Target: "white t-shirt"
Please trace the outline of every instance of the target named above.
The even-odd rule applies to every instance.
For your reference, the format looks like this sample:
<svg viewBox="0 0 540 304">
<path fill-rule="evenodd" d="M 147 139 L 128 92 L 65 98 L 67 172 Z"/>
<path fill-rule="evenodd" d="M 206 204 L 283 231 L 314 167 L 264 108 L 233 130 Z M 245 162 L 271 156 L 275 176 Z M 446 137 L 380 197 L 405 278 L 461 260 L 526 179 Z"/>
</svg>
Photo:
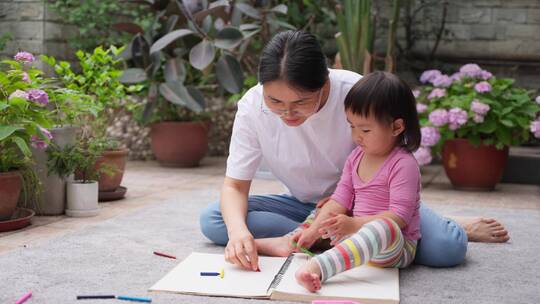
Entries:
<svg viewBox="0 0 540 304">
<path fill-rule="evenodd" d="M 330 90 L 328 100 L 320 110 L 311 116 L 302 125 L 295 127 L 289 127 L 274 113 L 262 110 L 267 108 L 264 102 L 262 85 L 258 85 L 250 89 L 238 103 L 238 109 L 234 123 L 226 172 L 226 176 L 241 180 L 252 180 L 263 157 L 272 174 L 287 187 L 291 195 L 304 202 L 314 202 L 333 193 L 348 155 L 355 147 L 351 137 L 351 132 L 344 110 L 344 99 L 353 85 L 362 77 L 358 74 L 350 71 L 329 69 Z"/>
</svg>

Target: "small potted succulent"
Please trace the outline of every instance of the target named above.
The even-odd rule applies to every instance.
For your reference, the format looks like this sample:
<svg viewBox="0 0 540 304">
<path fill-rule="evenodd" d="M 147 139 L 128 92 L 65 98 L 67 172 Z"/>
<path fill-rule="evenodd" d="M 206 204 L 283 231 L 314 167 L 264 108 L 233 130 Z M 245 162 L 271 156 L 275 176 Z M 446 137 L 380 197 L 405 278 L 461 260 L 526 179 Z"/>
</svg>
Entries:
<svg viewBox="0 0 540 304">
<path fill-rule="evenodd" d="M 437 70 L 428 70 L 421 75 L 420 80 L 425 85 L 414 91 L 417 101 L 417 107 L 422 127 L 422 147 L 414 154 L 421 165 L 430 163 L 433 155 L 441 154 L 445 171 L 454 187 L 461 189 L 492 190 L 501 179 L 508 156 L 508 146 L 524 144 L 532 135 L 540 139 L 540 98 L 533 99 L 532 91 L 515 87 L 513 79 L 495 77 L 488 71 L 482 69 L 476 64 L 466 64 L 457 72 L 449 76 Z"/>
<path fill-rule="evenodd" d="M 53 144 L 47 149 L 48 159 L 47 165 L 49 172 L 57 175 L 67 181 L 66 196 L 67 198 L 66 215 L 74 217 L 83 217 L 94 216 L 99 213 L 98 202 L 98 181 L 100 173 L 107 173 L 103 166 L 96 171 L 95 166 L 97 159 L 103 154 L 102 145 L 94 141 L 84 143 L 79 141 L 74 145 L 69 145 L 62 148 Z M 73 181 L 73 176 L 76 172 L 79 177 Z"/>
</svg>

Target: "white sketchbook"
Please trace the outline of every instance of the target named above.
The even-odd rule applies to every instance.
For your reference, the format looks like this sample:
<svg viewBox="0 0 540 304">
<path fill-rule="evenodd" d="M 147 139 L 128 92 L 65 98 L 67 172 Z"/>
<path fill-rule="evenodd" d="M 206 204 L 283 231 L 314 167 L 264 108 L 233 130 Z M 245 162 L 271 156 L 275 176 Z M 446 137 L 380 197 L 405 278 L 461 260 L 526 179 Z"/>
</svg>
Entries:
<svg viewBox="0 0 540 304">
<path fill-rule="evenodd" d="M 294 254 L 286 258 L 282 257 L 259 257 L 259 264 L 261 272 L 248 271 L 226 262 L 222 254 L 211 254 L 194 252 L 180 263 L 164 277 L 151 287 L 149 291 L 160 292 L 166 292 L 199 295 L 231 297 L 272 299 L 279 300 L 309 302 L 313 300 L 350 300 L 368 304 L 389 303 L 399 303 L 399 278 L 398 269 L 380 268 L 369 266 L 358 267 L 337 275 L 326 281 L 318 292 L 312 293 L 306 290 L 296 282 L 294 275 L 297 269 L 307 261 L 309 257 L 304 254 Z M 200 272 L 218 272 L 224 268 L 224 277 L 214 276 L 201 276 Z"/>
</svg>

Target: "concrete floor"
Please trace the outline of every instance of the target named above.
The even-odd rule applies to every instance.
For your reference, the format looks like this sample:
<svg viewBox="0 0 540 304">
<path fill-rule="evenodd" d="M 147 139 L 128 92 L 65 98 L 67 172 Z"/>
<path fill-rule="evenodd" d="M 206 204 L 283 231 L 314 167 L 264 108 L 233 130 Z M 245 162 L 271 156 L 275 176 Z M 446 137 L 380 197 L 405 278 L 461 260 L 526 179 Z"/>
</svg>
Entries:
<svg viewBox="0 0 540 304">
<path fill-rule="evenodd" d="M 225 170 L 225 158 L 209 157 L 204 159 L 200 167 L 185 169 L 160 167 L 156 162 L 129 162 L 127 168 L 122 185 L 127 187 L 128 191 L 125 199 L 108 203 L 100 203 L 101 210 L 99 215 L 91 218 L 72 218 L 65 216 L 37 216 L 33 218 L 32 225 L 22 230 L 0 233 L 0 255 L 20 247 L 35 245 L 46 240 L 68 233 L 78 231 L 89 225 L 94 225 L 116 216 L 164 202 L 183 192 L 204 189 L 211 192 L 219 193 Z M 531 185 L 499 184 L 494 192 L 467 192 L 454 190 L 447 179 L 442 167 L 434 165 L 422 169 L 423 188 L 422 193 L 422 201 L 430 205 L 442 205 L 459 207 L 474 207 L 528 209 L 540 210 L 540 186 Z M 256 194 L 284 192 L 280 183 L 274 180 L 260 179 L 255 179 L 252 185 L 252 193 Z"/>
</svg>

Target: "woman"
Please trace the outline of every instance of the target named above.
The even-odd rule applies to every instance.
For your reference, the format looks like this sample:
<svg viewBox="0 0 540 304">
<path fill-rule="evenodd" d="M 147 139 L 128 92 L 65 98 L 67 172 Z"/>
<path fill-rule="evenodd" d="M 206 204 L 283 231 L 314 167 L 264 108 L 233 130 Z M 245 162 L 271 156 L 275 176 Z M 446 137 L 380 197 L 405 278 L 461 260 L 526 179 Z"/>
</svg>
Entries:
<svg viewBox="0 0 540 304">
<path fill-rule="evenodd" d="M 239 102 L 233 129 L 225 179 L 222 189 L 220 201 L 210 205 L 202 212 L 200 220 L 202 233 L 216 244 L 226 245 L 225 256 L 227 261 L 254 270 L 258 268 L 257 239 L 283 236 L 296 228 L 315 207 L 315 203 L 329 196 L 335 188 L 347 156 L 354 148 L 344 109 L 344 100 L 349 90 L 362 77 L 356 73 L 344 70 L 328 70 L 326 59 L 315 36 L 302 31 L 288 31 L 277 34 L 262 51 L 259 68 L 259 84 L 248 91 Z M 492 219 L 477 219 L 467 223 L 465 229 L 453 221 L 439 216 L 425 206 L 420 206 L 420 213 L 422 238 L 418 245 L 415 262 L 422 265 L 445 267 L 460 264 L 464 259 L 467 247 L 468 231 L 470 240 L 489 241 L 505 241 L 509 238 L 504 227 Z M 289 190 L 289 194 L 277 195 L 249 196 L 250 184 L 263 157 L 272 172 Z M 263 248 L 265 252 L 280 248 Z"/>
</svg>

